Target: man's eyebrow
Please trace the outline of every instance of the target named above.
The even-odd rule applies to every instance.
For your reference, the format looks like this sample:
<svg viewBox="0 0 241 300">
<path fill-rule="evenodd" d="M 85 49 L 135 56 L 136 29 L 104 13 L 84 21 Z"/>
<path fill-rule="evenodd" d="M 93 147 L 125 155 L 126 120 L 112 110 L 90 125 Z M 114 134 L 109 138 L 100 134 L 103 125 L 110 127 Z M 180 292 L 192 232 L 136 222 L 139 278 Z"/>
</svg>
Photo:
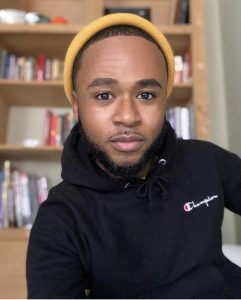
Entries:
<svg viewBox="0 0 241 300">
<path fill-rule="evenodd" d="M 118 83 L 118 81 L 112 78 L 96 78 L 88 85 L 87 89 L 88 87 L 88 89 L 96 86 L 113 85 Z"/>
<path fill-rule="evenodd" d="M 136 83 L 137 86 L 142 87 L 149 87 L 147 86 L 154 87 L 163 88 L 163 86 L 160 82 L 155 79 L 141 79 L 143 80 L 138 80 Z"/>
</svg>

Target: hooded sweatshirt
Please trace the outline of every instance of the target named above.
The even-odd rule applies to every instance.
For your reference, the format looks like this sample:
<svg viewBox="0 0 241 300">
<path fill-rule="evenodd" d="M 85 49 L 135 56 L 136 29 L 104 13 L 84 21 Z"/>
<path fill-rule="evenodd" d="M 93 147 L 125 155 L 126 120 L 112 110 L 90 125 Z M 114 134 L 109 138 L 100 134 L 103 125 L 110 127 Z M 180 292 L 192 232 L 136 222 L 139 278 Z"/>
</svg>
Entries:
<svg viewBox="0 0 241 300">
<path fill-rule="evenodd" d="M 136 179 L 128 180 L 112 178 L 95 165 L 79 142 L 79 133 L 76 125 L 65 142 L 62 158 L 62 182 L 50 190 L 47 200 L 41 205 L 31 231 L 27 259 L 28 298 L 205 298 L 241 298 L 241 269 L 226 258 L 222 252 L 221 226 L 225 207 L 237 214 L 241 215 L 241 161 L 238 156 L 208 142 L 193 140 L 178 140 L 170 124 L 166 122 L 164 146 L 158 155 L 158 159 L 145 179 Z"/>
</svg>

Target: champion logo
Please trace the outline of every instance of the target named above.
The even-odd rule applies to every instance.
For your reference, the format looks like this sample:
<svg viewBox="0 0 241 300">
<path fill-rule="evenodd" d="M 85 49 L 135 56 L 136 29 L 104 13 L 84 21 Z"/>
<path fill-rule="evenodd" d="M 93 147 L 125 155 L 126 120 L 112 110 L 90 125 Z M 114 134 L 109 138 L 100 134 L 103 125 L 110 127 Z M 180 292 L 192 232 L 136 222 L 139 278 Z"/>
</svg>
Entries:
<svg viewBox="0 0 241 300">
<path fill-rule="evenodd" d="M 187 212 L 189 212 L 193 210 L 193 209 L 198 207 L 204 204 L 208 207 L 209 207 L 209 202 L 213 201 L 214 199 L 218 198 L 218 195 L 212 195 L 214 196 L 209 196 L 202 201 L 198 203 L 194 203 L 194 201 L 185 203 L 184 207 L 184 211 Z"/>
</svg>

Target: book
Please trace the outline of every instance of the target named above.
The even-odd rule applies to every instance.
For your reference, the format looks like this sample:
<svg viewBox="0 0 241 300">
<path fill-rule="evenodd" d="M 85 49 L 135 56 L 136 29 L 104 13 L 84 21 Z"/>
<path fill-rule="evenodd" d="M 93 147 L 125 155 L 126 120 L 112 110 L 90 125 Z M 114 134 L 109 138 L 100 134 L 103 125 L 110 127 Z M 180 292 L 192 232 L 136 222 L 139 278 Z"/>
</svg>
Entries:
<svg viewBox="0 0 241 300">
<path fill-rule="evenodd" d="M 31 228 L 36 216 L 40 203 L 46 200 L 48 193 L 47 177 L 41 176 L 31 175 L 16 168 L 12 167 L 10 162 L 6 161 L 4 164 L 4 168 L 0 172 L 0 227 L 4 228 L 8 227 Z M 8 189 L 6 191 L 6 185 L 3 185 L 7 182 Z M 1 200 L 3 195 L 4 201 Z"/>
<path fill-rule="evenodd" d="M 189 111 L 187 107 L 181 107 L 181 112 L 180 110 L 181 118 L 181 137 L 184 139 L 189 139 L 191 138 L 190 133 L 190 120 Z"/>
<path fill-rule="evenodd" d="M 151 20 L 151 11 L 150 7 L 107 7 L 109 8 L 104 8 L 104 13 L 105 15 L 115 13 L 130 13 L 138 15 L 148 20 Z"/>
<path fill-rule="evenodd" d="M 182 78 L 183 82 L 187 83 L 191 83 L 192 81 L 192 69 L 191 56 L 191 52 L 189 48 L 188 50 L 186 50 L 183 56 L 183 73 Z"/>
<path fill-rule="evenodd" d="M 51 121 L 52 115 L 53 113 L 49 110 L 47 110 L 45 114 L 44 127 L 44 143 L 45 145 L 49 145 L 50 139 L 50 135 Z"/>
<path fill-rule="evenodd" d="M 174 55 L 175 68 L 175 72 L 174 81 L 175 83 L 179 83 L 183 82 L 183 57 L 180 55 L 176 55 L 175 57 Z"/>
<path fill-rule="evenodd" d="M 33 223 L 36 217 L 40 204 L 38 198 L 37 181 L 37 176 L 33 175 L 29 175 L 28 181 L 29 193 L 31 209 L 31 219 L 32 223 Z"/>
<path fill-rule="evenodd" d="M 9 219 L 8 200 L 10 183 L 10 170 L 11 164 L 10 166 L 10 161 L 6 160 L 7 161 L 4 161 L 3 171 L 4 175 L 4 179 L 2 185 L 2 206 L 3 218 L 3 222 L 2 227 L 4 228 L 9 227 Z"/>
<path fill-rule="evenodd" d="M 56 142 L 57 126 L 57 119 L 58 117 L 54 114 L 52 114 L 50 120 L 50 126 L 49 137 L 49 141 L 48 145 L 52 146 L 56 146 Z"/>
<path fill-rule="evenodd" d="M 45 68 L 45 63 L 46 59 L 45 55 L 41 54 L 37 57 L 37 80 L 44 80 Z"/>
<path fill-rule="evenodd" d="M 46 145 L 55 146 L 59 146 L 63 145 L 64 142 L 69 134 L 71 130 L 74 125 L 74 120 L 72 116 L 72 114 L 68 113 L 57 115 L 59 114 L 55 114 L 51 111 L 47 110 L 45 115 L 44 128 L 44 144 Z"/>
<path fill-rule="evenodd" d="M 47 58 L 43 53 L 36 57 L 32 56 L 20 56 L 16 54 L 10 53 L 3 47 L 0 51 L 0 78 L 6 79 L 17 80 L 28 80 L 26 81 L 33 80 L 59 80 L 63 79 L 63 61 L 55 58 L 53 59 Z"/>
<path fill-rule="evenodd" d="M 181 3 L 181 11 L 179 23 L 181 24 L 185 24 L 189 23 L 189 0 L 182 0 Z"/>
<path fill-rule="evenodd" d="M 4 227 L 3 226 L 3 211 L 2 196 L 2 187 L 4 179 L 4 175 L 3 170 L 0 170 L 0 228 Z"/>
<path fill-rule="evenodd" d="M 0 52 L 0 78 L 4 78 L 5 60 L 6 61 L 8 53 L 6 49 L 4 48 L 2 48 Z"/>
<path fill-rule="evenodd" d="M 21 209 L 22 211 L 23 227 L 30 228 L 32 223 L 31 211 L 30 200 L 29 192 L 28 177 L 27 173 L 23 172 L 20 172 L 20 180 L 22 192 L 21 195 L 22 195 L 22 199 L 21 203 L 22 205 Z"/>
<path fill-rule="evenodd" d="M 23 227 L 22 208 L 22 204 L 21 202 L 23 197 L 21 193 L 22 193 L 21 187 L 20 172 L 17 170 L 13 170 L 12 174 L 11 175 L 11 179 L 13 188 L 14 196 L 14 208 L 15 212 L 16 226 L 19 227 Z"/>
<path fill-rule="evenodd" d="M 190 23 L 189 22 L 189 0 L 177 0 L 176 6 L 175 23 L 184 24 Z"/>
<path fill-rule="evenodd" d="M 190 139 L 195 137 L 194 123 L 193 110 L 193 106 L 189 104 L 190 105 L 184 106 L 177 106 L 169 108 L 166 112 L 166 117 L 167 119 L 170 123 L 172 127 L 175 131 L 178 138 L 186 139 Z"/>
<path fill-rule="evenodd" d="M 36 179 L 37 190 L 37 194 L 38 200 L 40 204 L 44 202 L 47 198 L 48 193 L 47 182 L 47 178 L 44 176 L 37 176 Z"/>
</svg>

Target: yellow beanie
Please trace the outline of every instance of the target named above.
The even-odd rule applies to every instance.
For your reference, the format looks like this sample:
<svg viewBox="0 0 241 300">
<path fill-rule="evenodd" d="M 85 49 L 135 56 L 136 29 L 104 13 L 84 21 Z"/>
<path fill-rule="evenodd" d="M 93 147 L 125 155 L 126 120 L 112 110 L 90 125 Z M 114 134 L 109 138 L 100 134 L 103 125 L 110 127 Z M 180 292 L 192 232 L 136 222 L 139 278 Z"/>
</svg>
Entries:
<svg viewBox="0 0 241 300">
<path fill-rule="evenodd" d="M 155 40 L 162 50 L 166 60 L 167 64 L 167 71 L 168 75 L 167 82 L 167 97 L 169 97 L 171 93 L 173 87 L 174 79 L 174 73 L 175 69 L 173 52 L 168 42 L 164 36 L 157 27 L 147 20 L 139 16 L 133 14 L 127 13 L 116 13 L 101 17 L 95 20 L 88 25 L 76 35 L 70 44 L 67 51 L 64 64 L 64 88 L 66 96 L 70 103 L 72 102 L 72 96 L 73 86 L 72 79 L 73 65 L 76 57 L 81 48 L 86 44 L 86 42 L 98 32 L 106 28 L 118 25 L 127 25 L 139 28 L 147 33 Z"/>
</svg>

